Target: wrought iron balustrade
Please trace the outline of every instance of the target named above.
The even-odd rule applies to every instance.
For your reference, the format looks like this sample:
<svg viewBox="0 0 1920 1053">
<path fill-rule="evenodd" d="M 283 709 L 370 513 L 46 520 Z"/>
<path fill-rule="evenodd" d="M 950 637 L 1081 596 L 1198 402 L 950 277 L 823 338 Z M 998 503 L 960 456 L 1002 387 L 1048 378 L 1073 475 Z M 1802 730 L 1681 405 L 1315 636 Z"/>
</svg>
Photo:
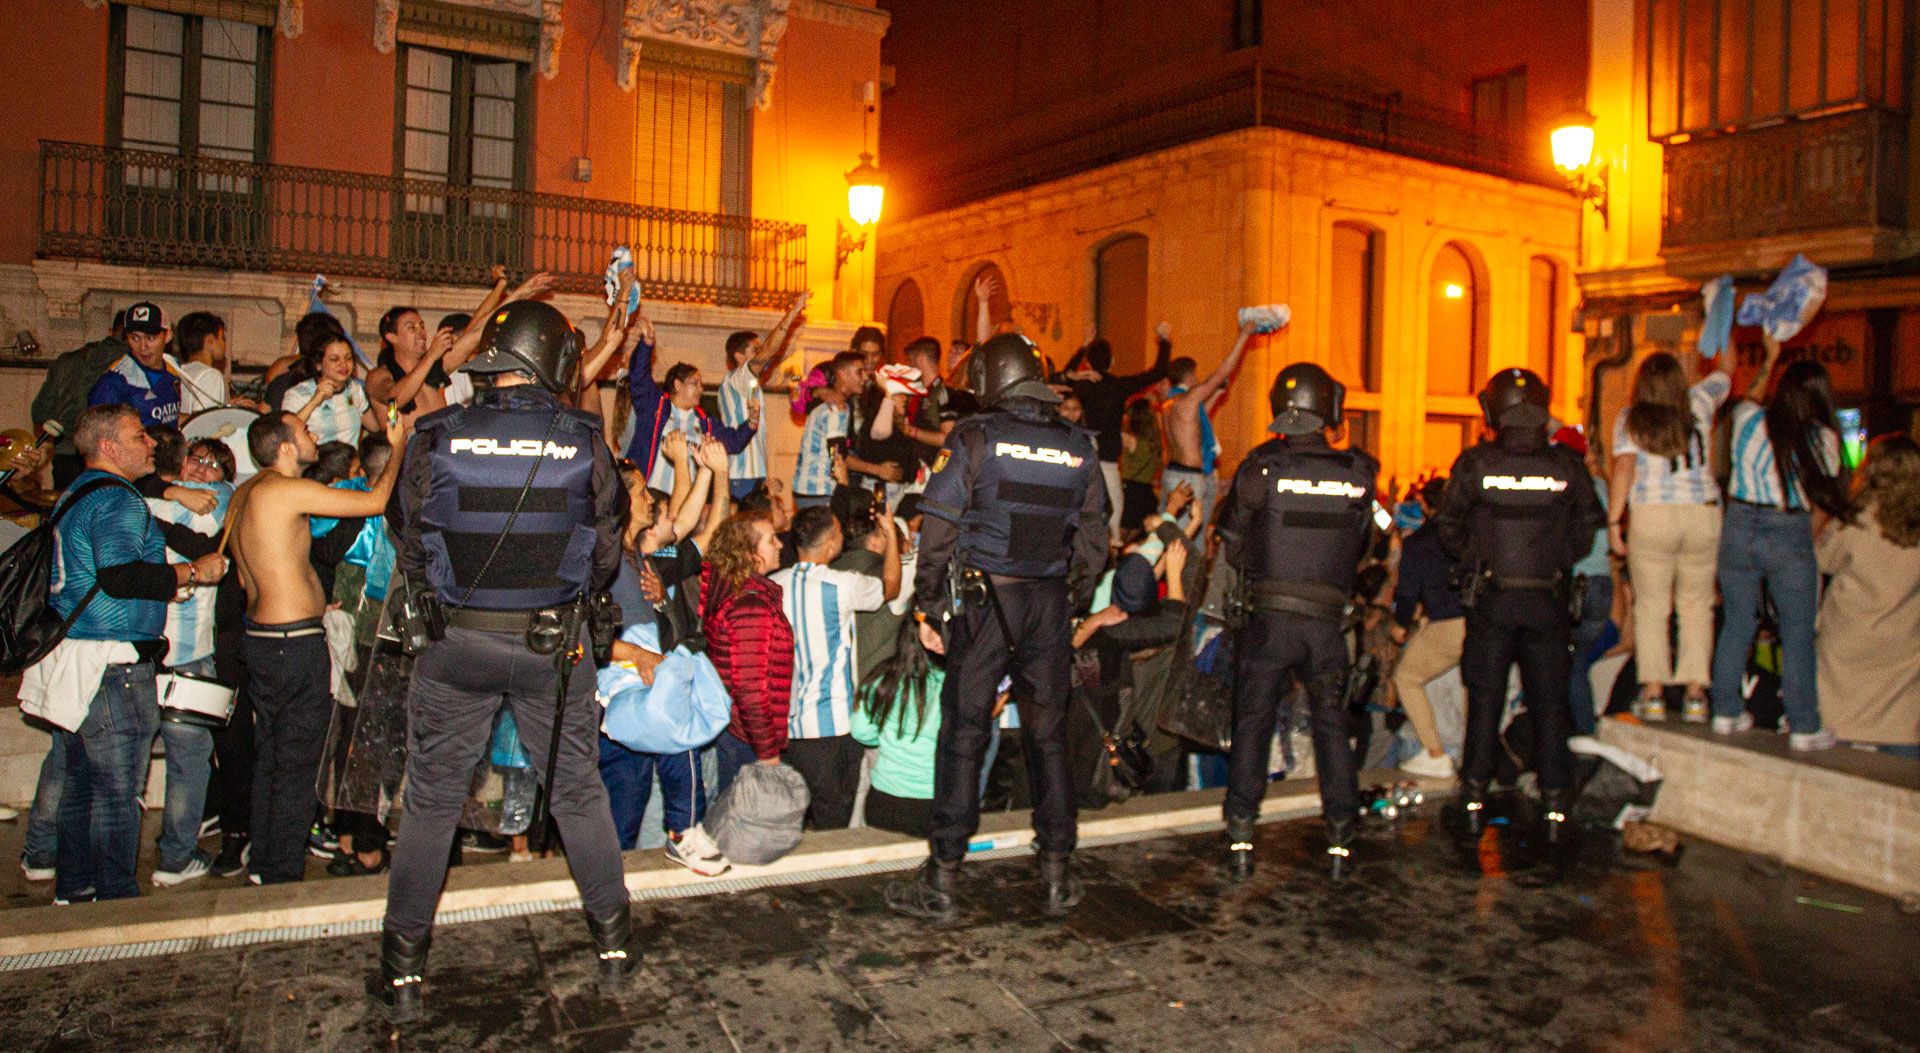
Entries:
<svg viewBox="0 0 1920 1053">
<path fill-rule="evenodd" d="M 613 245 L 630 245 L 645 296 L 652 299 L 737 306 L 785 307 L 807 285 L 805 225 L 569 196 L 462 186 L 385 176 L 41 141 L 38 252 L 43 257 L 90 259 L 112 263 L 329 274 L 440 284 L 484 284 L 491 264 L 503 263 L 516 272 L 551 271 L 563 291 L 596 292 Z"/>
</svg>

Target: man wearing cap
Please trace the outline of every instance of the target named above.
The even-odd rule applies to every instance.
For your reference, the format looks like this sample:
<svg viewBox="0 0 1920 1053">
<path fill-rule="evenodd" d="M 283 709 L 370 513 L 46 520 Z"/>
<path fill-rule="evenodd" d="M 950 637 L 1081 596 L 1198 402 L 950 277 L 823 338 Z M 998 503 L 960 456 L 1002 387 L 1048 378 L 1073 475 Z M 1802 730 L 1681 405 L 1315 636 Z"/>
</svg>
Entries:
<svg viewBox="0 0 1920 1053">
<path fill-rule="evenodd" d="M 915 876 L 889 885 L 885 901 L 896 912 L 933 921 L 952 920 L 960 863 L 978 826 L 981 769 L 989 739 L 999 683 L 1010 672 L 1026 736 L 1026 756 L 1034 791 L 1033 818 L 1046 913 L 1057 916 L 1069 911 L 1082 894 L 1067 865 L 1077 836 L 1076 807 L 1064 733 L 1071 664 L 1071 619 L 1088 601 L 1106 556 L 1107 493 L 1093 436 L 1051 412 L 1061 397 L 1046 385 L 1038 350 L 1022 336 L 1005 333 L 982 344 L 969 363 L 970 384 L 987 411 L 958 422 L 948 436 L 919 505 L 924 517 L 914 595 L 922 645 L 948 657 L 936 756 L 929 858 Z"/>
<path fill-rule="evenodd" d="M 1506 705 L 1510 669 L 1518 664 L 1526 709 L 1534 729 L 1534 768 L 1541 789 L 1546 840 L 1563 839 L 1573 794 L 1572 759 L 1567 747 L 1570 715 L 1568 701 L 1573 621 L 1569 608 L 1570 568 L 1587 552 L 1605 517 L 1582 458 L 1570 448 L 1547 440 L 1549 387 L 1532 371 L 1509 367 L 1491 378 L 1479 398 L 1486 421 L 1495 431 L 1495 439 L 1463 451 L 1453 466 L 1445 502 L 1434 523 L 1441 543 L 1458 562 L 1464 577 L 1460 595 L 1467 612 L 1461 669 L 1468 705 L 1459 805 L 1464 834 L 1478 835 L 1486 822 L 1485 804 L 1500 750 L 1498 736 Z"/>
<path fill-rule="evenodd" d="M 160 307 L 144 300 L 127 308 L 122 333 L 130 352 L 108 367 L 88 392 L 88 405 L 122 404 L 131 406 L 140 414 L 142 426 L 177 425 L 180 414 L 180 385 L 175 365 L 165 355 L 169 326 Z"/>
<path fill-rule="evenodd" d="M 486 321 L 479 354 L 463 368 L 477 380 L 474 400 L 420 418 L 386 514 L 411 597 L 443 613 L 423 618 L 420 634 L 432 641 L 415 660 L 407 709 L 409 722 L 403 815 L 389 886 L 380 969 L 369 990 L 377 1006 L 395 1023 L 417 1019 L 423 1012 L 421 987 L 435 910 L 444 883 L 452 838 L 469 794 L 475 762 L 484 756 L 497 713 L 508 707 L 536 774 L 547 786 L 548 810 L 558 826 L 596 950 L 601 982 L 617 986 L 638 965 L 615 825 L 598 765 L 599 708 L 591 663 L 580 664 L 586 642 L 583 598 L 605 590 L 618 569 L 629 504 L 597 416 L 566 406 L 579 366 L 581 336 L 556 307 L 529 299 L 502 306 Z"/>
<path fill-rule="evenodd" d="M 1349 870 L 1358 814 L 1357 770 L 1351 743 L 1351 720 L 1342 694 L 1351 661 L 1342 622 L 1370 534 L 1378 462 L 1362 450 L 1333 448 L 1327 436 L 1343 417 L 1344 388 L 1317 364 L 1299 362 L 1280 371 L 1270 392 L 1274 438 L 1251 451 L 1238 467 L 1217 528 L 1227 559 L 1244 580 L 1246 620 L 1238 632 L 1233 702 L 1234 722 L 1224 814 L 1228 838 L 1229 877 L 1244 881 L 1254 870 L 1254 830 L 1268 779 L 1270 752 L 1280 700 L 1296 678 L 1305 686 L 1311 707 L 1311 731 L 1332 875 L 1337 881 Z"/>
</svg>

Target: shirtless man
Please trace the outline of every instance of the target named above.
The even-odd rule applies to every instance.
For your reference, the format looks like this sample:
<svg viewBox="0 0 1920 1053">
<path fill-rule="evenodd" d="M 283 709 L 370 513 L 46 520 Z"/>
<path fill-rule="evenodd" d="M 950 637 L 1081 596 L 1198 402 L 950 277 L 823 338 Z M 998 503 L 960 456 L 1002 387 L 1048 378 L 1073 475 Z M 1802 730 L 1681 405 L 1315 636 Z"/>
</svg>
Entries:
<svg viewBox="0 0 1920 1053">
<path fill-rule="evenodd" d="M 1210 376 L 1196 384 L 1197 367 L 1193 358 L 1183 356 L 1170 362 L 1171 398 L 1163 414 L 1168 457 L 1162 480 L 1163 492 L 1168 493 L 1184 482 L 1194 491 L 1196 512 L 1190 537 L 1202 538 L 1213 511 L 1217 495 L 1215 468 L 1219 450 L 1209 414 L 1239 364 L 1253 332 L 1252 327 L 1243 325 L 1233 350 Z"/>
<path fill-rule="evenodd" d="M 317 457 L 317 447 L 303 420 L 290 411 L 264 415 L 248 428 L 249 449 L 262 470 L 233 497 L 229 544 L 248 598 L 244 650 L 256 725 L 250 881 L 259 884 L 301 880 L 304 875 L 307 835 L 316 810 L 315 784 L 331 714 L 330 661 L 320 618 L 328 602 L 310 561 L 310 516 L 357 518 L 384 513 L 402 458 L 392 457 L 370 492 L 331 488 L 300 476 Z M 402 424 L 388 423 L 386 438 L 397 449 L 405 435 Z"/>
</svg>

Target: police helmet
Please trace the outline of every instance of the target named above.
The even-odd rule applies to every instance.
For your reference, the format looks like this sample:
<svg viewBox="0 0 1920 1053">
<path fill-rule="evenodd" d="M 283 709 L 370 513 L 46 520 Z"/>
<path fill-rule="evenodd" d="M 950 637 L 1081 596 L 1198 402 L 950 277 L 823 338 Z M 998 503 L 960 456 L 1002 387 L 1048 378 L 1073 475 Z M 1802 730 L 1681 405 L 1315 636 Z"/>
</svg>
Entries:
<svg viewBox="0 0 1920 1053">
<path fill-rule="evenodd" d="M 1512 367 L 1500 371 L 1493 375 L 1478 396 L 1486 422 L 1494 428 L 1543 428 L 1549 418 L 1550 388 L 1538 375 L 1527 369 Z"/>
<path fill-rule="evenodd" d="M 975 349 L 968 365 L 969 383 L 982 405 L 990 407 L 1012 398 L 1028 398 L 1047 403 L 1059 403 L 1063 398 L 1045 383 L 1043 366 L 1037 348 L 1022 335 L 1009 333 L 993 337 Z"/>
<path fill-rule="evenodd" d="M 1276 377 L 1269 396 L 1270 406 L 1274 418 L 1268 430 L 1284 436 L 1308 434 L 1339 425 L 1343 417 L 1345 388 L 1322 367 L 1309 361 L 1286 366 Z"/>
<path fill-rule="evenodd" d="M 528 373 L 540 386 L 557 393 L 572 386 L 579 363 L 581 341 L 579 333 L 560 310 L 545 302 L 524 300 L 510 303 L 497 310 L 487 321 L 481 339 L 481 352 L 462 368 L 474 374 Z"/>
</svg>

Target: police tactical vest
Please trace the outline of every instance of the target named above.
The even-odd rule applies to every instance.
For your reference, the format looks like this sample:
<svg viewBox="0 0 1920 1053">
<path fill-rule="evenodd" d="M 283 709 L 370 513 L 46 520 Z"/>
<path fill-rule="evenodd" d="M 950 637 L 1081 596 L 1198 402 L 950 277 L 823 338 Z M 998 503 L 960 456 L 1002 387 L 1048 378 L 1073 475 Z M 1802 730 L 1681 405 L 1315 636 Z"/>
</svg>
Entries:
<svg viewBox="0 0 1920 1053">
<path fill-rule="evenodd" d="M 1263 495 L 1256 512 L 1242 527 L 1240 570 L 1249 582 L 1291 582 L 1325 586 L 1343 597 L 1351 590 L 1365 546 L 1378 467 L 1373 458 L 1361 451 L 1335 449 L 1323 445 L 1298 447 L 1282 441 L 1275 450 L 1257 451 L 1235 481 L 1235 486 L 1259 486 Z"/>
<path fill-rule="evenodd" d="M 1508 578 L 1510 587 L 1544 587 L 1565 572 L 1572 507 L 1569 492 L 1575 472 L 1585 472 L 1577 456 L 1554 446 L 1516 452 L 1494 443 L 1477 448 L 1473 474 L 1463 482 L 1477 486 L 1477 500 L 1469 527 L 1474 561 L 1482 571 L 1492 571 L 1497 583 Z M 1581 552 L 1592 541 L 1590 537 L 1580 540 Z"/>
<path fill-rule="evenodd" d="M 492 610 L 527 610 L 565 603 L 580 594 L 589 580 L 596 537 L 592 485 L 595 444 L 602 440 L 595 418 L 538 398 L 505 394 L 483 404 L 449 409 L 423 419 L 417 429 L 431 438 L 431 484 L 420 513 L 421 539 L 426 552 L 428 579 L 444 603 Z M 510 516 L 513 528 L 480 581 L 479 576 Z M 539 468 L 516 517 L 513 510 L 535 464 Z"/>
<path fill-rule="evenodd" d="M 961 427 L 977 429 L 984 453 L 959 525 L 961 556 L 967 565 L 995 574 L 1032 578 L 1058 578 L 1067 576 L 1071 550 L 1089 484 L 1100 470 L 1092 435 L 1067 423 L 999 412 L 963 422 Z"/>
</svg>

